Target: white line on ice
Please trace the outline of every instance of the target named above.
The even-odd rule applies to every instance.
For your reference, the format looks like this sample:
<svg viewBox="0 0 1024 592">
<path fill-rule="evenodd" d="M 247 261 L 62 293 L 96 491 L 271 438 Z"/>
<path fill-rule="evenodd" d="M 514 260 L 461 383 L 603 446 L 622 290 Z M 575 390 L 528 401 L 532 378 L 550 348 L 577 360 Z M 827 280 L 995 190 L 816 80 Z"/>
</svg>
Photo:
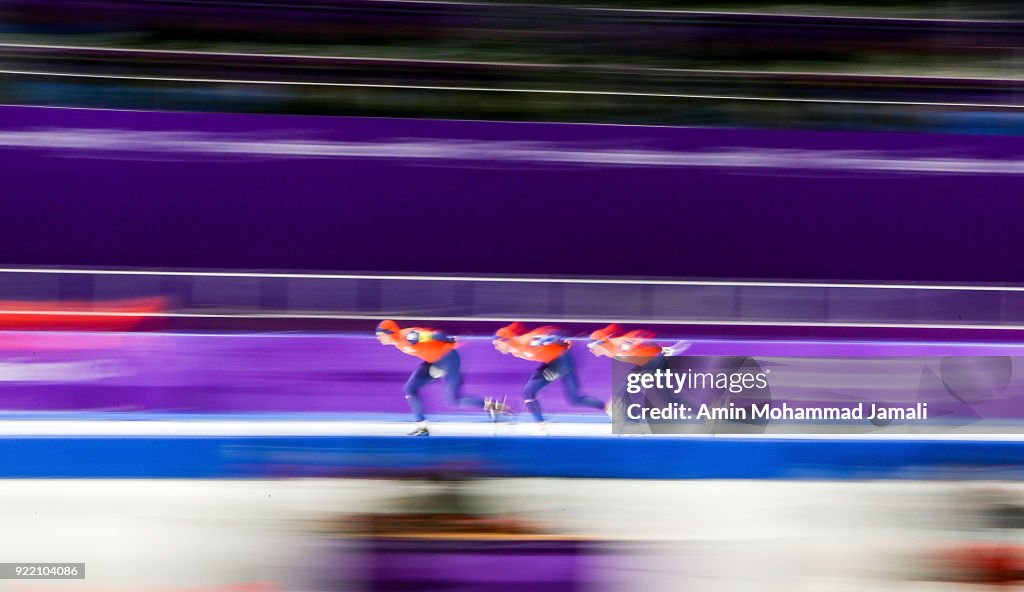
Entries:
<svg viewBox="0 0 1024 592">
<path fill-rule="evenodd" d="M 52 436 L 152 436 L 175 437 L 248 436 L 398 436 L 406 434 L 416 425 L 412 422 L 394 421 L 296 421 L 227 419 L 223 420 L 58 420 L 33 420 L 0 420 L 0 437 Z M 708 435 L 704 434 L 660 434 L 655 437 L 791 440 L 856 440 L 991 441 L 1023 441 L 1024 433 L 998 433 L 994 432 L 984 434 L 956 433 L 933 434 L 888 432 L 869 434 L 821 434 L 789 433 Z M 532 436 L 538 427 L 530 420 L 515 422 L 430 422 L 430 432 L 434 436 Z M 611 423 L 565 423 L 549 422 L 546 429 L 551 437 L 651 437 L 630 435 L 618 436 L 611 434 Z"/>
</svg>

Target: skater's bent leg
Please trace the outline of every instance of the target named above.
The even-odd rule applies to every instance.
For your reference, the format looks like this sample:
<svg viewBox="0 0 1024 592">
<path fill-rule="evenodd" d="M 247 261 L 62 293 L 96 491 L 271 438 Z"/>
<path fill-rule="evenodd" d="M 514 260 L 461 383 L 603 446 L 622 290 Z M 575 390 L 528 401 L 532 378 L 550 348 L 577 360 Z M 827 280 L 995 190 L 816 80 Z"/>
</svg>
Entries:
<svg viewBox="0 0 1024 592">
<path fill-rule="evenodd" d="M 545 376 L 544 372 L 547 365 L 542 365 L 535 370 L 531 375 L 524 389 L 524 402 L 526 407 L 537 422 L 543 422 L 544 420 L 538 399 L 540 391 L 550 383 Z"/>
<path fill-rule="evenodd" d="M 462 393 L 463 378 L 461 372 L 461 361 L 458 353 L 453 350 L 432 366 L 443 372 L 449 404 L 455 406 L 483 409 L 485 405 L 483 399 Z"/>
<path fill-rule="evenodd" d="M 563 383 L 563 387 L 566 400 L 573 405 L 590 407 L 603 410 L 606 404 L 596 398 L 589 396 L 580 393 L 579 381 L 574 362 L 569 353 L 566 353 L 552 363 L 553 366 L 557 364 L 556 368 Z"/>
<path fill-rule="evenodd" d="M 608 404 L 609 413 L 613 418 L 618 417 L 626 417 L 626 410 L 630 404 L 635 403 L 629 393 L 629 375 L 640 370 L 640 366 L 633 366 L 623 377 L 613 391 L 612 396 Z"/>
<path fill-rule="evenodd" d="M 584 406 L 601 410 L 605 409 L 606 404 L 600 400 L 592 396 L 584 395 L 579 392 L 579 387 L 578 378 L 575 371 L 563 377 L 563 384 L 565 391 L 566 400 L 571 404 L 579 406 Z"/>
<path fill-rule="evenodd" d="M 420 389 L 424 386 L 430 383 L 433 379 L 429 373 L 430 364 L 424 363 L 419 365 L 409 378 L 404 387 L 405 397 L 411 410 L 418 422 L 425 421 L 424 410 L 422 399 L 419 394 Z"/>
</svg>

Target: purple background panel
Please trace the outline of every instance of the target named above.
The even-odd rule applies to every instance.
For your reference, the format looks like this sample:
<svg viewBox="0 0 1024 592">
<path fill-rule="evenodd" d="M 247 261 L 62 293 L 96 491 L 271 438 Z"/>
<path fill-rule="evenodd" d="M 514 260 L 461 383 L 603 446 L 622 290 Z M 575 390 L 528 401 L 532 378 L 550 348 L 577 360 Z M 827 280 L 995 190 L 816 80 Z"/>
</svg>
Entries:
<svg viewBox="0 0 1024 592">
<path fill-rule="evenodd" d="M 1024 244 L 1021 175 L 1016 172 L 1024 147 L 1022 138 L 923 134 L 845 133 L 210 114 L 127 112 L 8 107 L 0 109 L 0 212 L 6 228 L 0 235 L 0 262 L 13 264 L 549 274 L 906 280 L 1021 281 Z M 379 157 L 201 153 L 172 149 L 168 131 L 208 141 L 349 143 L 368 148 L 396 142 L 433 143 L 454 151 L 452 158 Z M 544 162 L 500 158 L 501 150 L 539 147 L 557 155 L 579 150 L 641 151 L 667 158 L 731 153 L 789 162 L 777 165 L 659 166 L 648 163 Z M 982 163 L 982 172 L 900 171 L 902 160 L 950 158 Z M 137 145 L 100 151 L 96 132 L 131 134 Z M 843 158 L 876 158 L 896 169 L 842 168 Z M 82 136 L 79 148 L 58 140 Z M 51 139 L 23 141 L 42 131 Z M 827 156 L 840 164 L 818 168 Z"/>
<path fill-rule="evenodd" d="M 0 409 L 11 411 L 93 411 L 210 413 L 408 413 L 401 387 L 419 361 L 391 347 L 378 344 L 371 336 L 290 334 L 286 335 L 129 333 L 123 334 L 41 332 L 0 333 Z M 1024 354 L 1024 346 L 1004 344 L 936 344 L 916 343 L 736 341 L 698 340 L 686 355 L 840 358 L 845 357 L 928 356 L 1008 356 Z M 534 364 L 496 353 L 487 339 L 468 339 L 461 348 L 467 392 L 481 396 L 505 396 L 518 410 L 521 406 L 523 386 Z M 607 401 L 613 385 L 611 360 L 591 357 L 581 342 L 573 347 L 584 391 Z M 562 396 L 559 383 L 542 392 L 542 402 L 547 413 L 584 415 L 600 420 L 601 412 L 567 405 Z M 428 413 L 479 413 L 448 408 L 439 385 L 428 386 L 424 394 Z M 1008 417 L 1024 416 L 1024 409 L 1013 399 L 995 406 L 1011 406 Z"/>
</svg>

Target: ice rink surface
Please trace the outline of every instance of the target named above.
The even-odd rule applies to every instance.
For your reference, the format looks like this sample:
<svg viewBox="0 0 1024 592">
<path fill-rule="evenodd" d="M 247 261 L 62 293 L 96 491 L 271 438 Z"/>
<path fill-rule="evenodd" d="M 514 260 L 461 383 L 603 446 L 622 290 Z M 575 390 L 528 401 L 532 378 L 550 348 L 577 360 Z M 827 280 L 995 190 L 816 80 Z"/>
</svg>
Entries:
<svg viewBox="0 0 1024 592">
<path fill-rule="evenodd" d="M 16 436 L 155 436 L 178 437 L 235 436 L 269 437 L 274 436 L 306 436 L 310 437 L 367 436 L 392 437 L 403 436 L 419 425 L 400 414 L 384 419 L 382 413 L 366 417 L 313 417 L 299 418 L 283 416 L 193 416 L 142 414 L 69 414 L 54 417 L 0 414 L 0 438 Z M 847 440 L 946 441 L 1024 441 L 1024 433 L 1014 433 L 1020 426 L 994 426 L 986 433 L 978 433 L 976 426 L 970 432 L 920 433 L 902 425 L 880 429 L 871 434 L 809 433 L 791 428 L 769 428 L 765 434 L 746 434 L 669 433 L 661 434 L 614 434 L 609 420 L 601 417 L 551 416 L 545 425 L 548 437 L 621 438 L 679 438 L 712 441 L 716 438 L 767 440 Z M 506 417 L 494 422 L 482 417 L 475 421 L 468 421 L 465 415 L 443 415 L 428 423 L 431 437 L 545 437 L 538 430 L 538 425 L 528 416 Z"/>
</svg>

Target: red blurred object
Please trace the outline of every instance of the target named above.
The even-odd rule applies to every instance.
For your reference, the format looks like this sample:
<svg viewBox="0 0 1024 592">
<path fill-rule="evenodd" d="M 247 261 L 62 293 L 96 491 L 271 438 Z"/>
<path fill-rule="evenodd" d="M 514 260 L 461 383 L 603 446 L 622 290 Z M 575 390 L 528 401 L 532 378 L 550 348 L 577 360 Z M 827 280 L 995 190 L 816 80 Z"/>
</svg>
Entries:
<svg viewBox="0 0 1024 592">
<path fill-rule="evenodd" d="M 950 580 L 967 583 L 992 584 L 1012 584 L 1024 581 L 1024 549 L 1020 545 L 997 543 L 978 543 L 946 552 L 941 557 L 951 570 Z"/>
<path fill-rule="evenodd" d="M 64 301 L 41 302 L 35 301 L 0 301 L 0 330 L 88 330 L 111 331 L 149 330 L 167 327 L 168 319 L 165 315 L 169 309 L 169 300 L 163 297 L 144 298 L 86 302 Z"/>
</svg>

